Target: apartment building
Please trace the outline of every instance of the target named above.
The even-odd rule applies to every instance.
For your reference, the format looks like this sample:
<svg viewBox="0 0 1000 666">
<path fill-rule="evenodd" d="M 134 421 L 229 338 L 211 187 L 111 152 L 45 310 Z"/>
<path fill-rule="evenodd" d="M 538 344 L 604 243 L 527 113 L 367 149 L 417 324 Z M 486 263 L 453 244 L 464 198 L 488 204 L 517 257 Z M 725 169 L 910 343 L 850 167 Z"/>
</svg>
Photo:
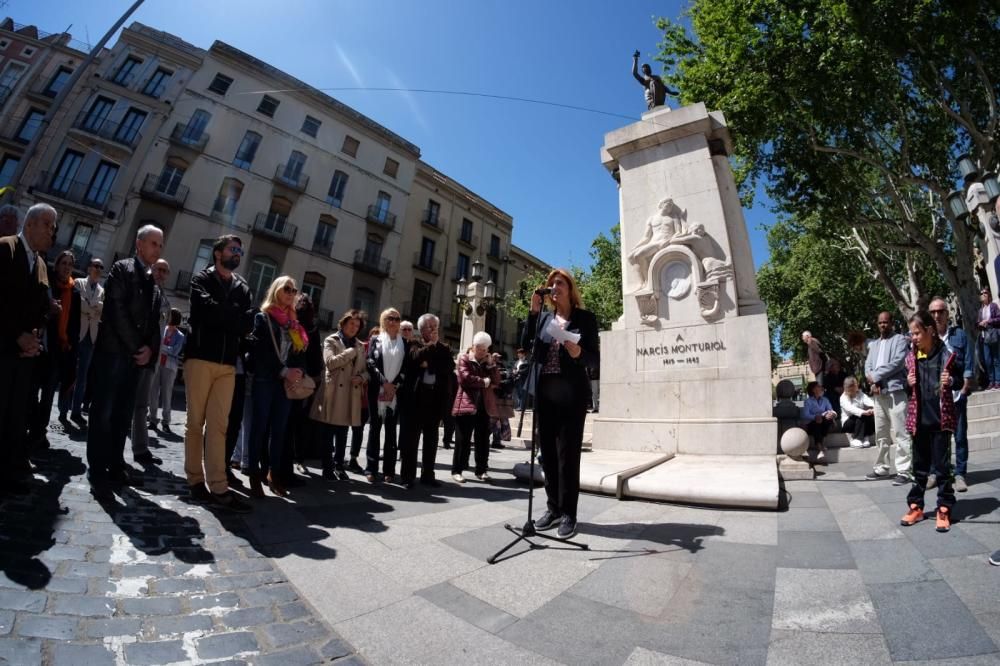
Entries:
<svg viewBox="0 0 1000 666">
<path fill-rule="evenodd" d="M 132 252 L 134 237 L 133 212 L 140 200 L 133 195 L 133 181 L 147 153 L 153 148 L 163 122 L 172 114 L 179 95 L 201 64 L 202 51 L 170 34 L 136 23 L 124 30 L 113 48 L 103 51 L 53 119 L 23 177 L 29 202 L 49 202 L 61 212 L 55 251 L 71 247 L 77 256 L 77 268 L 83 268 L 91 256 L 100 256 L 106 261 Z M 58 69 L 39 81 L 38 86 L 67 75 L 68 65 L 52 63 Z"/>
</svg>

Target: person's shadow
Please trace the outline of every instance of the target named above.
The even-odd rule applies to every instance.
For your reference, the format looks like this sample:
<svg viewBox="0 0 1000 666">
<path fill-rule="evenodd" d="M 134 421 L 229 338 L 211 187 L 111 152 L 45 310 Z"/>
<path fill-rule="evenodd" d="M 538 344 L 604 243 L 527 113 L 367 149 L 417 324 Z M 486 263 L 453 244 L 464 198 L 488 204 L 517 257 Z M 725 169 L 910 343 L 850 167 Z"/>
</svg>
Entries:
<svg viewBox="0 0 1000 666">
<path fill-rule="evenodd" d="M 63 449 L 50 449 L 34 458 L 37 472 L 47 479 L 47 483 L 31 482 L 32 489 L 29 494 L 4 501 L 0 510 L 0 570 L 12 581 L 31 589 L 41 589 L 47 585 L 52 576 L 51 570 L 37 557 L 56 544 L 54 533 L 56 523 L 70 512 L 60 505 L 60 496 L 72 477 L 83 474 L 86 470 L 82 460 Z"/>
<path fill-rule="evenodd" d="M 962 522 L 988 524 L 1000 524 L 1000 520 L 984 520 L 983 518 L 989 516 L 1000 517 L 995 514 L 1000 507 L 1000 499 L 993 496 L 980 496 L 968 499 L 962 498 L 957 501 L 953 509 L 954 523 Z"/>
<path fill-rule="evenodd" d="M 625 541 L 634 542 L 637 547 L 629 549 L 589 549 L 595 553 L 606 553 L 607 557 L 595 557 L 596 560 L 647 556 L 683 550 L 695 555 L 705 548 L 704 540 L 709 537 L 722 537 L 725 533 L 724 528 L 715 525 L 699 524 L 664 523 L 647 524 L 642 523 L 600 524 L 579 523 L 580 538 L 591 535 L 613 538 L 620 538 Z"/>
</svg>

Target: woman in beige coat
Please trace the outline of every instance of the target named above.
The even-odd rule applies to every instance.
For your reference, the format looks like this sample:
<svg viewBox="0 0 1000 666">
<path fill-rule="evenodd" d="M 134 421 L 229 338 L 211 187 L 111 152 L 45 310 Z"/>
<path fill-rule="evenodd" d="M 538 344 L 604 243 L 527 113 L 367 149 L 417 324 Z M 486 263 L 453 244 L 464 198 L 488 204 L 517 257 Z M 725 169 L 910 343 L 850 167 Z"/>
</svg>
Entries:
<svg viewBox="0 0 1000 666">
<path fill-rule="evenodd" d="M 362 313 L 354 308 L 345 313 L 339 321 L 339 330 L 326 338 L 323 347 L 324 368 L 322 385 L 313 403 L 310 417 L 323 424 L 320 436 L 323 443 L 322 456 L 322 477 L 329 480 L 348 479 L 344 466 L 348 429 L 353 426 L 361 426 L 362 395 L 368 376 L 363 342 L 356 338 L 362 324 Z"/>
</svg>

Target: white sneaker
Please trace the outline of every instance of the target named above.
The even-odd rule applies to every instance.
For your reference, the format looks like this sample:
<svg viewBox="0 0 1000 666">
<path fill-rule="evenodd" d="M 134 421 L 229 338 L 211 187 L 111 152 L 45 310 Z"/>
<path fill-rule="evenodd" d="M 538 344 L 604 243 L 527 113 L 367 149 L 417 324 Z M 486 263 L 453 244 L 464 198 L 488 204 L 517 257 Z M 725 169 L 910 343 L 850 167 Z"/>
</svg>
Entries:
<svg viewBox="0 0 1000 666">
<path fill-rule="evenodd" d="M 464 477 L 460 474 L 454 474 L 452 477 L 455 482 L 460 484 L 464 484 L 466 482 L 465 481 Z"/>
<path fill-rule="evenodd" d="M 820 449 L 816 457 L 817 460 L 825 460 L 826 456 L 826 454 L 825 449 Z"/>
<path fill-rule="evenodd" d="M 870 448 L 872 445 L 869 439 L 865 438 L 862 442 L 862 448 Z"/>
<path fill-rule="evenodd" d="M 478 480 L 482 482 L 490 482 L 491 478 L 487 472 L 484 472 L 484 473 L 477 475 Z"/>
<path fill-rule="evenodd" d="M 851 440 L 850 438 L 850 448 L 863 448 L 863 444 L 860 440 L 852 438 Z"/>
</svg>

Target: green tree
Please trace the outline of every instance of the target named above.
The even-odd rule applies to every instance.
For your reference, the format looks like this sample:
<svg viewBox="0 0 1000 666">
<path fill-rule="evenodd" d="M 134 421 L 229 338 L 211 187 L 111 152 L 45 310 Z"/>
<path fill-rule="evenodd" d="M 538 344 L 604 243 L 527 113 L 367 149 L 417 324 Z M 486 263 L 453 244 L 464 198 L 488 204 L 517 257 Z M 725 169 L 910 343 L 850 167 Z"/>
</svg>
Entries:
<svg viewBox="0 0 1000 666">
<path fill-rule="evenodd" d="M 608 330 L 623 313 L 622 295 L 621 246 L 620 225 L 615 225 L 607 235 L 603 232 L 596 237 L 592 243 L 590 252 L 591 266 L 585 270 L 574 268 L 575 277 L 578 282 L 584 307 L 594 313 L 601 330 Z"/>
<path fill-rule="evenodd" d="M 940 0 L 693 0 L 690 10 L 692 33 L 666 18 L 657 23 L 663 31 L 660 59 L 666 65 L 668 82 L 681 89 L 683 103 L 703 101 L 711 108 L 723 110 L 734 130 L 735 170 L 746 200 L 759 180 L 782 212 L 798 220 L 815 219 L 815 235 L 839 244 L 874 274 L 902 313 L 922 304 L 911 298 L 919 290 L 920 266 L 931 265 L 958 299 L 968 331 L 977 305 L 973 256 L 976 231 L 953 217 L 942 203 L 957 181 L 956 156 L 967 151 L 982 170 L 997 170 L 1000 121 L 1000 84 L 993 65 L 1000 60 L 1000 8 L 994 0 L 947 1 Z M 897 288 L 912 283 L 917 290 Z"/>
<path fill-rule="evenodd" d="M 525 321 L 528 316 L 530 304 L 530 296 L 534 290 L 544 285 L 548 271 L 533 271 L 521 278 L 514 286 L 506 292 L 498 307 L 503 310 L 519 322 Z"/>
</svg>

